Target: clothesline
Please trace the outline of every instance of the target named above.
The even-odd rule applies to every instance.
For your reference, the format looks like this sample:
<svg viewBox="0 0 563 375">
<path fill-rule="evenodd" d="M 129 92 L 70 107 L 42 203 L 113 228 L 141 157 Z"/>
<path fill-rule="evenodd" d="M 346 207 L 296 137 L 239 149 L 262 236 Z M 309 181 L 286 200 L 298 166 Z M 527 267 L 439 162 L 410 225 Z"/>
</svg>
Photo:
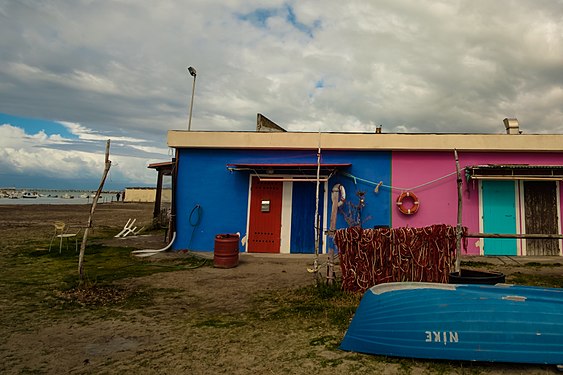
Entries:
<svg viewBox="0 0 563 375">
<path fill-rule="evenodd" d="M 383 184 L 383 181 L 376 182 L 368 180 L 358 177 L 346 172 L 340 172 L 340 174 L 346 177 L 348 177 L 354 180 L 354 184 L 357 184 L 357 180 L 371 185 L 376 186 L 376 191 L 380 187 L 384 187 L 391 190 L 404 191 L 410 191 L 418 189 L 432 184 L 440 181 L 453 175 L 456 175 L 456 171 L 452 172 L 440 177 L 424 183 L 413 187 L 407 188 L 398 187 L 390 185 Z M 463 171 L 466 168 L 462 168 Z"/>
</svg>

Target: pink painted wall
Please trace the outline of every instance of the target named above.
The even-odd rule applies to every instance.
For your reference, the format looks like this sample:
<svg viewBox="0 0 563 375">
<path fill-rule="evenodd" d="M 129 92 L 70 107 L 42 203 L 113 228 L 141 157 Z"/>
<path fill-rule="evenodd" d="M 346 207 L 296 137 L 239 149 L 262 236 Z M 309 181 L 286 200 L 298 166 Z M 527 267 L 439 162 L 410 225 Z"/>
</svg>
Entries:
<svg viewBox="0 0 563 375">
<path fill-rule="evenodd" d="M 409 190 L 416 194 L 420 202 L 419 211 L 413 215 L 403 215 L 396 206 L 392 208 L 392 227 L 401 227 L 405 226 L 418 227 L 436 224 L 442 224 L 457 225 L 457 201 L 456 166 L 453 152 L 409 152 L 393 151 L 392 156 L 392 185 L 395 189 L 391 192 L 394 203 L 402 190 Z M 458 152 L 461 168 L 474 165 L 497 164 L 562 165 L 563 165 L 563 153 L 496 153 Z M 467 226 L 470 232 L 479 232 L 479 206 L 478 183 L 474 182 L 466 183 L 464 171 L 463 176 L 463 200 L 462 225 Z M 477 239 L 468 239 L 468 254 L 479 254 L 479 249 L 476 245 Z M 453 174 L 445 178 L 440 179 L 449 174 Z"/>
</svg>

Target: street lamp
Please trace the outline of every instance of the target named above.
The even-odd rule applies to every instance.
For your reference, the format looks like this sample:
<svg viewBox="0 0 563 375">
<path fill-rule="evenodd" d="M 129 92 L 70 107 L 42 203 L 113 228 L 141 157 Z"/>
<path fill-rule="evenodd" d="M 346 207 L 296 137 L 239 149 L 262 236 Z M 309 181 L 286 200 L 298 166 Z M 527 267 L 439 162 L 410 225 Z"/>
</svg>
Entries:
<svg viewBox="0 0 563 375">
<path fill-rule="evenodd" d="M 188 131 L 191 131 L 191 126 L 192 114 L 194 97 L 195 89 L 195 85 L 197 73 L 195 69 L 196 68 L 194 68 L 190 66 L 187 70 L 193 78 L 192 92 L 190 108 L 189 114 L 189 118 Z"/>
</svg>

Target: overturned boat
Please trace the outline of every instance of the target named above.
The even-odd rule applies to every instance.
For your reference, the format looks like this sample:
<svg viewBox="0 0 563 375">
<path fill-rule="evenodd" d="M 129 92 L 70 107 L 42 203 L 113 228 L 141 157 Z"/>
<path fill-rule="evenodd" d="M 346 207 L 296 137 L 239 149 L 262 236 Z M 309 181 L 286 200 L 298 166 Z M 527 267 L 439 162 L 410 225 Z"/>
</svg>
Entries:
<svg viewBox="0 0 563 375">
<path fill-rule="evenodd" d="M 489 285 L 478 285 L 423 283 L 383 283 L 375 286 L 365 293 L 340 347 L 344 350 L 372 354 L 402 357 L 455 360 L 532 363 L 563 365 L 563 289 L 519 286 L 505 284 Z"/>
</svg>

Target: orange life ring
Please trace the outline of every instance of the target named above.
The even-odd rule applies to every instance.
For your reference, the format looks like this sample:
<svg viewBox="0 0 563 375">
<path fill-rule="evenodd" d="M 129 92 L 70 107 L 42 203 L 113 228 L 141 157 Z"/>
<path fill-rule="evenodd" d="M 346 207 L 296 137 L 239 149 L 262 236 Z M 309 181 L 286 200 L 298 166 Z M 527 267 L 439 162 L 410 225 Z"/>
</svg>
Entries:
<svg viewBox="0 0 563 375">
<path fill-rule="evenodd" d="M 420 205 L 419 201 L 417 197 L 414 193 L 407 191 L 402 193 L 401 193 L 397 199 L 396 203 L 401 213 L 407 215 L 411 215 L 415 214 L 418 210 Z M 413 203 L 412 207 L 408 208 L 406 208 L 404 204 L 403 206 L 403 201 L 406 197 L 410 197 L 413 201 Z"/>
</svg>

